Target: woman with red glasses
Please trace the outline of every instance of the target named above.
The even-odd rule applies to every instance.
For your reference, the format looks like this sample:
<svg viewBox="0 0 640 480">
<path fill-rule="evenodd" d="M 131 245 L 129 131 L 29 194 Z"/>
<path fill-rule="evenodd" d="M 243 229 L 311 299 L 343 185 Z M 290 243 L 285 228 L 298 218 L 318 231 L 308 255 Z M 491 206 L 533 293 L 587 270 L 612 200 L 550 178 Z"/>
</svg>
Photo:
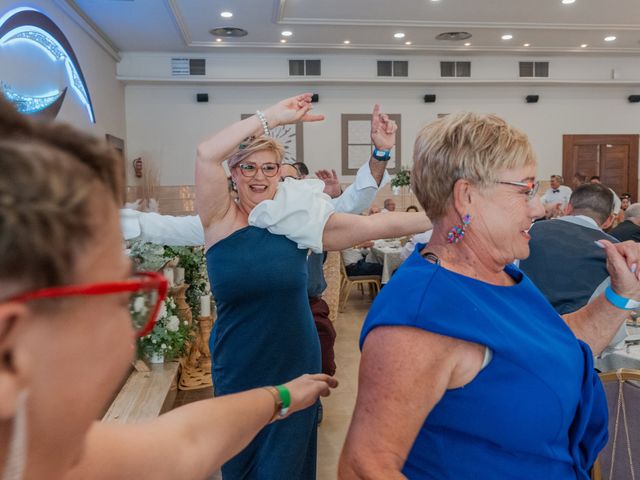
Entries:
<svg viewBox="0 0 640 480">
<path fill-rule="evenodd" d="M 111 478 L 204 479 L 245 446 L 264 426 L 315 403 L 319 395 L 326 395 L 338 382 L 325 375 L 308 375 L 274 387 L 265 382 L 255 390 L 186 405 L 145 424 L 122 426 L 95 422 L 118 387 L 135 353 L 135 335 L 148 333 L 167 290 L 166 280 L 155 274 L 132 276 L 130 260 L 123 253 L 118 211 L 122 189 L 119 157 L 104 144 L 66 125 L 30 123 L 5 102 L 0 99 L 0 297 L 0 480 L 38 479 L 95 480 Z M 131 320 L 130 298 L 146 298 L 149 316 Z"/>
</svg>

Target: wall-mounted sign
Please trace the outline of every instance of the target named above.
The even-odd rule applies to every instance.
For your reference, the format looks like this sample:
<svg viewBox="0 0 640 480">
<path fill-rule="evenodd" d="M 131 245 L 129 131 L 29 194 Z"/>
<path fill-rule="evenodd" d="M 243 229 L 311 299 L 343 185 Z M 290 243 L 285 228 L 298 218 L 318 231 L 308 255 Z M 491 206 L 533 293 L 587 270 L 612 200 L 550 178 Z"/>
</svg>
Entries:
<svg viewBox="0 0 640 480">
<path fill-rule="evenodd" d="M 54 22 L 45 15 L 31 8 L 23 7 L 8 12 L 0 18 L 0 47 L 11 45 L 20 42 L 27 42 L 40 48 L 46 53 L 50 60 L 64 65 L 69 85 L 87 111 L 90 121 L 95 124 L 95 117 L 91 100 L 85 80 L 76 55 L 66 37 Z M 24 113 L 53 117 L 57 114 L 64 100 L 67 88 L 34 95 L 21 91 L 19 86 L 9 84 L 2 82 L 0 88 L 6 97 L 15 104 L 19 110 Z"/>
</svg>

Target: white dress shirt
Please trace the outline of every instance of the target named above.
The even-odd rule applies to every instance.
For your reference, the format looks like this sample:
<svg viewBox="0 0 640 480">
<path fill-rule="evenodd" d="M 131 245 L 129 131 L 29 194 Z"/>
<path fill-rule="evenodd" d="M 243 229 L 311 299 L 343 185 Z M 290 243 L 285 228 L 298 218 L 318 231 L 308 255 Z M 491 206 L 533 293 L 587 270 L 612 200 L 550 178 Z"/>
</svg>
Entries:
<svg viewBox="0 0 640 480">
<path fill-rule="evenodd" d="M 120 214 L 122 231 L 125 240 L 139 240 L 162 245 L 175 246 L 199 246 L 204 245 L 204 231 L 199 216 L 173 216 L 144 212 L 128 209 L 121 209 Z M 345 189 L 341 196 L 330 200 L 336 212 L 359 214 L 368 208 L 373 201 L 378 190 L 387 184 L 390 180 L 390 175 L 385 171 L 382 180 L 378 186 L 371 172 L 368 161 L 358 169 L 355 181 Z"/>
<path fill-rule="evenodd" d="M 565 208 L 569 202 L 572 192 L 571 188 L 562 185 L 555 189 L 549 188 L 543 195 L 541 198 L 541 202 L 545 205 L 550 204 L 561 204 L 562 208 Z"/>
</svg>

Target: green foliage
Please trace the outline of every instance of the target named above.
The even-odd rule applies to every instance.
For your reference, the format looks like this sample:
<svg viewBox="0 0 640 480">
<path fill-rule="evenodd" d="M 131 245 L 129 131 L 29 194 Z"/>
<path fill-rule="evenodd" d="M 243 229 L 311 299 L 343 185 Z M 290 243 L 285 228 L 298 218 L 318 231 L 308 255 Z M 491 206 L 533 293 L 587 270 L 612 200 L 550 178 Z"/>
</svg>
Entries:
<svg viewBox="0 0 640 480">
<path fill-rule="evenodd" d="M 159 313 L 157 321 L 152 331 L 144 337 L 138 339 L 138 350 L 142 357 L 149 357 L 153 354 L 162 354 L 166 360 L 170 360 L 178 358 L 186 354 L 186 342 L 191 339 L 192 333 L 191 326 L 185 321 L 181 321 L 178 316 L 176 306 L 174 300 L 169 297 L 164 302 Z M 145 312 L 138 311 L 134 306 L 132 315 L 140 314 Z"/>
<path fill-rule="evenodd" d="M 179 266 L 185 269 L 185 281 L 189 286 L 186 292 L 186 296 L 187 302 L 191 308 L 193 318 L 197 318 L 200 312 L 200 297 L 208 293 L 208 289 L 206 267 L 203 247 L 174 247 L 164 246 L 165 257 L 169 259 L 179 257 Z"/>
<path fill-rule="evenodd" d="M 411 171 L 405 167 L 401 167 L 400 171 L 399 171 L 391 181 L 391 186 L 394 187 L 410 186 L 411 182 Z"/>
</svg>

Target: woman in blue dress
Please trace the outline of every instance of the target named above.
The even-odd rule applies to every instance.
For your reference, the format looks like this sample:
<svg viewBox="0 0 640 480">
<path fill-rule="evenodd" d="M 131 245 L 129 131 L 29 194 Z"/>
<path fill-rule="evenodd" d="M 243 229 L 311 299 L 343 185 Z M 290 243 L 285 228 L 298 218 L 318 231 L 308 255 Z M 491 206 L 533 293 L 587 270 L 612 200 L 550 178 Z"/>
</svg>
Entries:
<svg viewBox="0 0 640 480">
<path fill-rule="evenodd" d="M 362 329 L 359 389 L 355 411 L 340 462 L 339 478 L 430 479 L 519 479 L 588 480 L 591 467 L 607 439 L 607 410 L 603 390 L 592 364 L 592 356 L 606 346 L 628 314 L 622 307 L 632 298 L 640 298 L 640 283 L 636 272 L 640 248 L 631 242 L 614 245 L 605 241 L 612 290 L 579 311 L 560 317 L 528 278 L 511 263 L 528 256 L 529 225 L 545 211 L 536 195 L 536 160 L 527 137 L 495 116 L 464 113 L 441 118 L 423 128 L 416 139 L 412 177 L 414 193 L 435 225 L 429 246 L 419 245 L 374 302 Z"/>
<path fill-rule="evenodd" d="M 336 213 L 322 193 L 323 183 L 318 180 L 280 180 L 283 148 L 268 136 L 270 127 L 302 121 L 318 121 L 324 117 L 311 114 L 311 93 L 287 99 L 247 119 L 237 122 L 217 133 L 198 147 L 196 167 L 196 206 L 205 230 L 206 257 L 211 287 L 216 299 L 217 317 L 210 340 L 212 355 L 212 373 L 216 395 L 224 395 L 264 385 L 277 385 L 305 373 L 319 373 L 321 369 L 319 340 L 307 298 L 307 250 L 339 250 L 366 240 L 419 232 L 429 228 L 430 223 L 424 214 L 397 213 L 380 219 Z M 264 429 L 244 451 L 222 467 L 224 480 L 261 479 L 314 480 L 316 468 L 316 442 L 317 408 L 309 408 Z M 223 164 L 226 160 L 230 170 L 236 196 L 230 195 Z M 388 135 L 395 134 L 395 126 L 391 123 L 386 125 Z M 262 133 L 266 135 L 247 140 L 243 139 Z"/>
</svg>

